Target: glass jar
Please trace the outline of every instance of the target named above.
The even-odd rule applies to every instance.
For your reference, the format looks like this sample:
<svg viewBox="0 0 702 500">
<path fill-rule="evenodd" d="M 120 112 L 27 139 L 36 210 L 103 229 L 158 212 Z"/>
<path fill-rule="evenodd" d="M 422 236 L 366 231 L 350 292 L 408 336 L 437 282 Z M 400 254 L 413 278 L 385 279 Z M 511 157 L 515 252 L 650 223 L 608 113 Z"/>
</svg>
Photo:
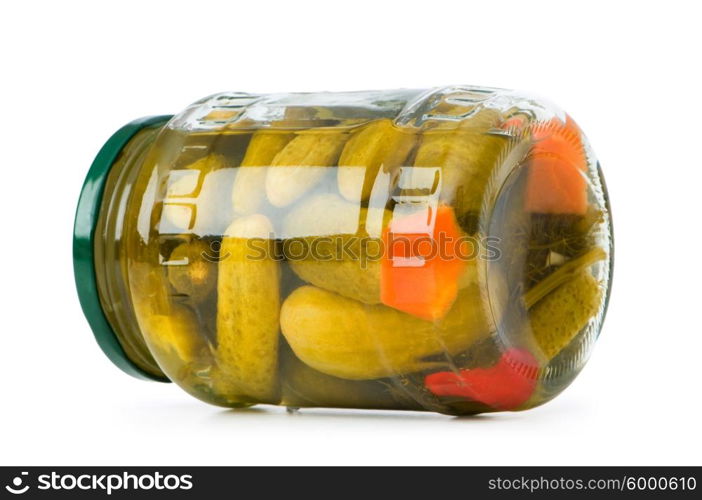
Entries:
<svg viewBox="0 0 702 500">
<path fill-rule="evenodd" d="M 102 350 L 122 369 L 139 377 L 174 382 L 201 400 L 228 408 L 262 403 L 300 407 L 333 407 L 425 410 L 456 414 L 528 409 L 550 400 L 569 384 L 587 361 L 602 325 L 611 283 L 612 237 L 609 204 L 599 165 L 584 135 L 570 117 L 550 104 L 513 91 L 467 86 L 434 89 L 331 93 L 267 94 L 221 93 L 200 100 L 175 117 L 154 117 L 133 122 L 116 133 L 98 154 L 84 186 L 76 215 L 74 254 L 76 281 L 84 310 Z"/>
</svg>

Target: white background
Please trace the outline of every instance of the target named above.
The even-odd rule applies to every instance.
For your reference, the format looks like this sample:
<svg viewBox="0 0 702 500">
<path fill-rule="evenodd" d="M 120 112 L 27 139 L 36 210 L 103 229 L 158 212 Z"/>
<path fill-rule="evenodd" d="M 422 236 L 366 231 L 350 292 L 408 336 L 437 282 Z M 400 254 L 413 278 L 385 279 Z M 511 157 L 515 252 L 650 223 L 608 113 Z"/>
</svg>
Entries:
<svg viewBox="0 0 702 500">
<path fill-rule="evenodd" d="M 0 8 L 0 114 L 0 177 L 2 226 L 0 252 L 0 464 L 114 464 L 137 465 L 204 464 L 701 464 L 702 276 L 701 244 L 702 118 L 700 62 L 702 38 L 696 2 L 511 2 L 380 1 L 188 2 L 3 2 Z M 175 113 L 197 98 L 222 90 L 267 91 L 353 90 L 446 85 L 454 82 L 521 89 L 543 95 L 567 110 L 585 130 L 605 169 L 614 211 L 616 252 L 614 288 L 608 317 L 592 360 L 575 383 L 553 402 L 532 411 L 458 419 L 440 415 L 313 410 L 290 416 L 277 407 L 228 412 L 196 401 L 173 385 L 142 382 L 121 373 L 101 353 L 82 314 L 74 288 L 71 253 L 73 213 L 82 182 L 95 153 L 117 128 L 139 116 Z"/>
</svg>

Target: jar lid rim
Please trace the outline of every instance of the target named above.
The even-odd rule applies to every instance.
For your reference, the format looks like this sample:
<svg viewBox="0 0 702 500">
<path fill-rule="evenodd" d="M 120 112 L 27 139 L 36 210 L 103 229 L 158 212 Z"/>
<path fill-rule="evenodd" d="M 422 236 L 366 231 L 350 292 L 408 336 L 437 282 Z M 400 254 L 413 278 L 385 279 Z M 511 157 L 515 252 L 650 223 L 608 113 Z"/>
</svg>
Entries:
<svg viewBox="0 0 702 500">
<path fill-rule="evenodd" d="M 173 116 L 167 115 L 139 118 L 122 127 L 109 138 L 97 154 L 86 176 L 80 195 L 75 215 L 73 237 L 73 262 L 75 282 L 81 307 L 99 346 L 109 359 L 124 372 L 141 379 L 168 382 L 167 378 L 148 373 L 137 365 L 128 357 L 106 317 L 99 299 L 94 261 L 94 237 L 106 180 L 112 166 L 127 143 L 141 130 L 150 126 L 165 124 Z"/>
</svg>

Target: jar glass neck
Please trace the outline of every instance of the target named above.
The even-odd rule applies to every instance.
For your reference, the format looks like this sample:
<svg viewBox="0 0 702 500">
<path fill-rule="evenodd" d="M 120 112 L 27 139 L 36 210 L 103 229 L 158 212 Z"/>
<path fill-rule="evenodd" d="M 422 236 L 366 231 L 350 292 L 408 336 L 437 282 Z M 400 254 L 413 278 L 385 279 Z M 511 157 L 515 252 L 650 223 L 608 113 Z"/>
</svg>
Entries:
<svg viewBox="0 0 702 500">
<path fill-rule="evenodd" d="M 138 132 L 125 146 L 111 168 L 105 186 L 99 215 L 95 231 L 94 260 L 99 299 L 104 313 L 120 344 L 131 361 L 146 372 L 160 378 L 166 377 L 151 354 L 146 344 L 134 312 L 129 285 L 124 249 L 123 232 L 127 206 L 145 159 L 162 126 L 147 127 Z"/>
</svg>

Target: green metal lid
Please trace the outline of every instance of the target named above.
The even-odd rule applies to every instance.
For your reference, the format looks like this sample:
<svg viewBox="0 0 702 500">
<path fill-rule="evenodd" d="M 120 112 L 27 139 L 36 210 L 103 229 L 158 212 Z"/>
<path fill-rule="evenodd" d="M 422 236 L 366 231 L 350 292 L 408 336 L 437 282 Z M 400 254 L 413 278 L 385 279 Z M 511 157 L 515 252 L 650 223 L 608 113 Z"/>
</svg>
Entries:
<svg viewBox="0 0 702 500">
<path fill-rule="evenodd" d="M 137 119 L 124 126 L 111 136 L 98 153 L 89 170 L 82 188 L 75 216 L 73 242 L 73 260 L 75 281 L 81 306 L 96 339 L 102 350 L 113 363 L 126 373 L 141 379 L 167 382 L 168 380 L 146 372 L 129 359 L 119 342 L 102 309 L 99 298 L 94 265 L 94 237 L 106 179 L 113 164 L 126 144 L 143 128 L 166 123 L 172 117 L 163 115 Z"/>
</svg>

